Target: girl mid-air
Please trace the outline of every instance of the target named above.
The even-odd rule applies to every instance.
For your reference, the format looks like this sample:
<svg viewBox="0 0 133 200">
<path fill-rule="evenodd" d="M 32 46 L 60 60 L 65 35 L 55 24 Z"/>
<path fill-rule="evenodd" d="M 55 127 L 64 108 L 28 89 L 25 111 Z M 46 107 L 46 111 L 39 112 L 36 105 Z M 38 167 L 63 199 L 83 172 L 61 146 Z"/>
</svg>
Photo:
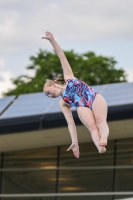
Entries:
<svg viewBox="0 0 133 200">
<path fill-rule="evenodd" d="M 66 84 L 62 85 L 57 81 L 61 79 L 47 81 L 44 86 L 43 90 L 46 95 L 51 98 L 55 98 L 61 96 L 62 98 L 59 102 L 60 107 L 66 119 L 68 126 L 69 131 L 71 136 L 72 142 L 71 146 L 67 149 L 67 151 L 72 150 L 76 158 L 79 158 L 80 155 L 79 150 L 77 134 L 76 128 L 70 108 L 71 107 L 73 106 L 77 108 L 77 112 L 80 119 L 83 124 L 87 127 L 91 134 L 92 139 L 97 148 L 100 154 L 106 152 L 107 139 L 109 134 L 109 129 L 106 121 L 107 115 L 107 105 L 105 100 L 101 94 L 99 94 L 92 88 L 88 85 L 82 81 L 77 79 L 74 75 L 70 66 L 64 53 L 58 44 L 55 40 L 53 36 L 50 32 L 46 32 L 46 36 L 41 38 L 49 40 L 58 56 L 60 60 L 63 70 L 64 80 Z"/>
</svg>

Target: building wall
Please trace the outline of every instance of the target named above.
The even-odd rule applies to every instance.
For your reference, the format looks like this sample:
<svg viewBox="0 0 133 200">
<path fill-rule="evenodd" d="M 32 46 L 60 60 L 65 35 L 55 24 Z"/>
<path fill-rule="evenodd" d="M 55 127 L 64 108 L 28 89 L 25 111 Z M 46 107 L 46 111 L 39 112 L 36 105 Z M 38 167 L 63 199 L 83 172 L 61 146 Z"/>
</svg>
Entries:
<svg viewBox="0 0 133 200">
<path fill-rule="evenodd" d="M 119 195 L 115 196 L 111 195 L 98 195 L 96 193 L 111 192 L 132 192 L 133 188 L 133 138 L 128 139 L 122 139 L 109 141 L 106 154 L 99 154 L 96 148 L 93 143 L 88 143 L 80 144 L 80 152 L 81 154 L 80 159 L 76 159 L 71 152 L 66 152 L 67 146 L 62 146 L 29 150 L 1 153 L 0 160 L 0 186 L 1 194 L 18 194 L 18 197 L 1 197 L 1 200 L 9 199 L 12 200 L 16 199 L 19 200 L 23 199 L 28 200 L 72 200 L 107 200 L 120 199 L 127 198 L 133 196 L 133 195 Z M 92 196 L 66 196 L 72 193 L 88 193 L 93 192 L 97 195 Z M 54 194 L 56 193 L 68 193 L 64 196 L 56 197 L 44 197 L 39 196 L 41 194 Z M 26 194 L 31 194 L 31 197 L 26 197 L 25 193 Z M 21 194 L 25 195 L 25 198 L 21 197 Z M 38 196 L 34 197 L 33 196 L 34 194 L 38 194 Z"/>
</svg>

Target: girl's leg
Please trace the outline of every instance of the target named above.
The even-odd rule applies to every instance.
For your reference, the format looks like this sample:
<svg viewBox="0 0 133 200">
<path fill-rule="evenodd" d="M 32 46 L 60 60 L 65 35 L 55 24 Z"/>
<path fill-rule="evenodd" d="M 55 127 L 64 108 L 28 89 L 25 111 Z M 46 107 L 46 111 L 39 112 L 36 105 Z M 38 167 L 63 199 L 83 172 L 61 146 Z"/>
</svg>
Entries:
<svg viewBox="0 0 133 200">
<path fill-rule="evenodd" d="M 91 134 L 92 139 L 97 148 L 99 152 L 100 153 L 104 153 L 106 150 L 107 149 L 103 146 L 99 146 L 100 140 L 100 136 L 99 131 L 97 127 L 93 112 L 92 111 L 90 108 L 84 107 L 78 107 L 77 109 L 78 115 L 81 121 L 89 130 Z"/>
<path fill-rule="evenodd" d="M 107 119 L 107 105 L 105 100 L 102 95 L 98 94 L 97 94 L 94 101 L 92 105 L 92 110 L 95 118 L 96 124 L 99 130 L 100 138 L 101 136 L 99 145 L 102 146 L 106 146 L 107 144 L 107 140 L 109 133 L 109 128 L 107 124 L 106 117 Z"/>
</svg>

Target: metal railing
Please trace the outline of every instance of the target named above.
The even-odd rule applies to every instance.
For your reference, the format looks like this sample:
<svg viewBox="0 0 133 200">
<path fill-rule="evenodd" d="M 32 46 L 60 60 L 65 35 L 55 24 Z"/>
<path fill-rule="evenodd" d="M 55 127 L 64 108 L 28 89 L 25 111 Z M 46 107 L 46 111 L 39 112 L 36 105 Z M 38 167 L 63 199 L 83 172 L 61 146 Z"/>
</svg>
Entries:
<svg viewBox="0 0 133 200">
<path fill-rule="evenodd" d="M 0 197 L 5 198 L 10 198 L 15 197 L 13 198 L 23 197 L 21 198 L 30 197 L 64 197 L 68 196 L 68 197 L 72 196 L 70 197 L 75 196 L 114 196 L 123 195 L 121 196 L 133 195 L 133 192 L 129 192 L 131 191 L 127 192 L 89 192 L 81 193 L 83 192 L 79 193 L 51 193 L 53 194 L 49 193 L 40 193 L 34 194 L 36 193 L 32 194 L 0 194 Z"/>
</svg>

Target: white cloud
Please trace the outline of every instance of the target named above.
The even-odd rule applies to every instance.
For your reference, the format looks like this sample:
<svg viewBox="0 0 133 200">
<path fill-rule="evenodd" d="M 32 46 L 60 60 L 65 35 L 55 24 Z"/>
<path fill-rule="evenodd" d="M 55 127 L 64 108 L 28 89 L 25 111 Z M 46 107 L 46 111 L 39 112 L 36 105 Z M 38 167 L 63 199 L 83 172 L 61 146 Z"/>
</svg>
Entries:
<svg viewBox="0 0 133 200">
<path fill-rule="evenodd" d="M 0 71 L 4 69 L 5 67 L 5 61 L 1 56 L 0 58 Z"/>
<path fill-rule="evenodd" d="M 9 88 L 10 89 L 13 89 L 14 87 L 11 82 L 10 80 L 13 75 L 12 74 L 10 71 L 3 71 L 5 72 L 1 72 L 1 76 L 3 79 L 4 80 L 0 81 L 0 97 L 4 96 L 3 95 L 2 96 L 3 92 L 7 92 Z"/>
<path fill-rule="evenodd" d="M 6 5 L 6 7 L 9 3 L 10 5 L 16 3 L 23 1 L 24 0 L 3 0 L 5 1 L 0 1 L 0 5 L 3 6 L 1 5 Z"/>
<path fill-rule="evenodd" d="M 61 45 L 68 49 L 75 49 L 75 51 L 82 51 L 81 46 L 88 44 L 87 45 L 88 50 L 91 50 L 89 46 L 90 43 L 97 43 L 97 46 L 105 40 L 110 41 L 121 41 L 133 41 L 133 28 L 132 24 L 133 14 L 132 10 L 133 6 L 133 0 L 113 0 L 109 1 L 105 0 L 73 0 L 69 1 L 63 0 L 58 0 L 52 1 L 42 0 L 34 1 L 30 0 L 26 1 L 20 0 L 4 0 L 0 2 L 0 51 L 5 61 L 0 60 L 0 66 L 3 61 L 3 66 L 5 66 L 2 73 L 6 73 L 1 76 L 2 84 L 5 83 L 5 88 L 10 87 L 11 84 L 9 80 L 11 76 L 13 78 L 24 71 L 29 55 L 33 55 L 40 48 L 52 50 L 52 48 L 50 44 L 41 40 L 41 36 L 48 30 L 54 33 L 55 36 Z M 115 57 L 115 53 L 111 50 L 111 56 Z M 122 47 L 117 51 L 123 53 Z M 129 80 L 131 80 L 131 74 L 129 72 Z M 108 53 L 110 47 L 108 44 L 107 51 Z M 95 45 L 94 51 L 97 50 Z M 0 89 L 4 88 L 3 84 Z M 118 48 L 117 43 L 115 48 Z M 99 51 L 102 51 L 101 47 Z M 132 62 L 132 57 L 130 62 Z"/>
<path fill-rule="evenodd" d="M 113 0 L 109 1 L 105 0 L 94 1 L 88 0 L 76 1 L 78 0 L 65 1 L 67 0 L 57 1 L 46 1 L 42 0 L 34 2 L 30 0 L 27 2 L 12 0 L 10 1 L 6 0 L 3 4 L 4 9 L 0 13 L 0 32 L 1 36 L 0 43 L 1 43 L 0 48 L 1 52 L 15 52 L 28 49 L 34 48 L 40 44 L 40 38 L 45 30 L 49 30 L 55 33 L 59 38 L 64 39 L 81 40 L 81 38 L 86 41 L 93 40 L 97 40 L 107 38 L 119 38 L 128 39 L 133 38 L 133 29 L 132 22 L 133 14 L 132 10 L 133 2 L 130 0 Z M 11 4 L 12 1 L 13 7 Z"/>
<path fill-rule="evenodd" d="M 13 75 L 11 71 L 7 70 L 5 70 L 5 60 L 2 58 L 0 58 L 0 97 L 2 97 L 2 93 L 5 92 L 10 88 L 14 88 L 14 86 L 12 84 L 10 80 Z"/>
<path fill-rule="evenodd" d="M 126 71 L 128 76 L 128 80 L 129 82 L 133 82 L 133 67 L 126 67 Z"/>
<path fill-rule="evenodd" d="M 0 23 L 1 21 L 0 26 L 0 33 L 2 38 L 5 38 L 12 39 L 12 36 L 13 38 L 15 34 L 15 30 L 16 22 L 18 18 L 18 13 L 15 11 L 2 11 L 0 14 L 0 20 L 1 18 Z"/>
</svg>

